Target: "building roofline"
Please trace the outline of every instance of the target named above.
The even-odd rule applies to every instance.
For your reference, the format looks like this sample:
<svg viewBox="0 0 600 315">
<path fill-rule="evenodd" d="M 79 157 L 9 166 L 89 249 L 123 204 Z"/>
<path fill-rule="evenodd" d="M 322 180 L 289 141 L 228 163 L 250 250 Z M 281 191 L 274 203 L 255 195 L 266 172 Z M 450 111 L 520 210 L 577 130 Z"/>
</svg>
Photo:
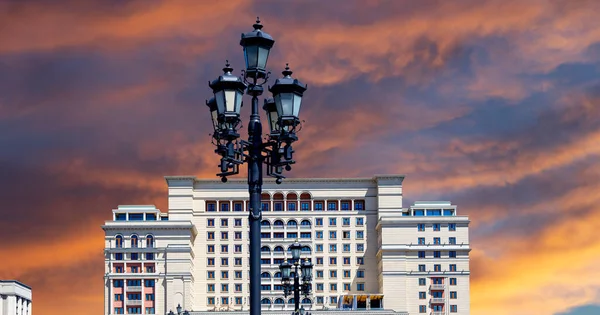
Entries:
<svg viewBox="0 0 600 315">
<path fill-rule="evenodd" d="M 0 283 L 15 283 L 26 288 L 30 290 L 32 290 L 33 289 L 29 286 L 17 280 L 0 280 Z"/>
<path fill-rule="evenodd" d="M 381 175 L 377 174 L 372 177 L 364 177 L 346 178 L 342 177 L 322 178 L 287 178 L 283 181 L 292 183 L 311 182 L 375 182 L 379 179 L 384 178 L 399 178 L 403 181 L 406 175 L 394 174 Z M 197 178 L 196 176 L 186 175 L 180 175 L 178 176 L 164 176 L 167 183 L 172 180 L 187 180 L 192 181 L 195 183 L 221 183 L 221 180 L 217 178 Z M 247 178 L 230 178 L 227 183 L 243 183 L 247 182 Z M 275 183 L 275 179 L 265 178 L 263 182 L 270 183 Z"/>
</svg>

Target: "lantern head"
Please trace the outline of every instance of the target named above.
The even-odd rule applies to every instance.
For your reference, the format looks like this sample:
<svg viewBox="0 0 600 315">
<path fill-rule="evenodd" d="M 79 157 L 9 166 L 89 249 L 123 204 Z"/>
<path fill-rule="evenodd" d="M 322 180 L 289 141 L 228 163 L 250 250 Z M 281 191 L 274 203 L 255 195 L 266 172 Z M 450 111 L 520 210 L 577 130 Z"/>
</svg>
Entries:
<svg viewBox="0 0 600 315">
<path fill-rule="evenodd" d="M 253 26 L 254 28 L 253 32 L 246 33 L 241 35 L 240 45 L 243 46 L 246 66 L 246 70 L 245 74 L 246 78 L 252 78 L 254 79 L 265 78 L 267 73 L 266 68 L 269 53 L 275 42 L 270 35 L 262 31 L 263 26 L 260 22 L 258 16 L 256 22 Z"/>
<path fill-rule="evenodd" d="M 242 105 L 242 100 L 244 92 L 247 86 L 240 78 L 232 74 L 233 68 L 231 68 L 228 61 L 227 62 L 225 68 L 223 68 L 224 74 L 211 82 L 209 84 L 213 91 L 216 104 L 219 126 L 222 131 L 226 131 L 230 133 L 235 132 L 240 121 L 240 112 Z"/>
<path fill-rule="evenodd" d="M 268 89 L 273 95 L 279 118 L 279 125 L 284 131 L 284 127 L 289 127 L 291 132 L 299 123 L 299 115 L 303 94 L 306 90 L 307 86 L 303 84 L 298 80 L 291 77 L 292 72 L 286 63 L 286 68 L 282 73 L 284 77 L 277 79 L 273 86 Z"/>
</svg>

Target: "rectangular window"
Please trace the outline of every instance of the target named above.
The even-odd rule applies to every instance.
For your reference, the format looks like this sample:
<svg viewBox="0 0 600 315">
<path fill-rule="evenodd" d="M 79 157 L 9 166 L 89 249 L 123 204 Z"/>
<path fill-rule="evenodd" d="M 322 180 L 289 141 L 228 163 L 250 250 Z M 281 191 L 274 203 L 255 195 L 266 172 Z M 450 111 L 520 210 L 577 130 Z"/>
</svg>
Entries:
<svg viewBox="0 0 600 315">
<path fill-rule="evenodd" d="M 210 266 L 214 266 L 215 262 L 214 264 L 214 258 L 207 258 L 207 265 Z"/>
<path fill-rule="evenodd" d="M 327 209 L 329 211 L 333 211 L 337 210 L 337 202 L 328 202 Z"/>
<path fill-rule="evenodd" d="M 234 222 L 235 227 L 241 227 L 242 225 L 242 219 L 235 219 Z"/>
<path fill-rule="evenodd" d="M 242 251 L 242 245 L 238 245 L 240 244 L 234 246 L 234 252 L 237 253 L 241 253 Z"/>
<path fill-rule="evenodd" d="M 221 271 L 221 279 L 226 279 L 230 278 L 228 276 L 228 271 Z"/>
<path fill-rule="evenodd" d="M 263 232 L 262 234 L 261 232 L 261 238 L 262 238 L 266 239 L 271 238 L 271 233 L 267 233 Z"/>
<path fill-rule="evenodd" d="M 424 210 L 414 210 L 413 215 L 416 216 L 424 216 L 425 213 Z"/>
<path fill-rule="evenodd" d="M 228 225 L 228 219 L 221 219 L 221 227 L 227 227 Z"/>
<path fill-rule="evenodd" d="M 207 284 L 207 292 L 214 292 L 215 290 L 215 285 L 213 284 Z"/>
<path fill-rule="evenodd" d="M 456 225 L 455 223 L 451 223 L 447 226 L 449 227 L 449 231 L 456 231 Z"/>
<path fill-rule="evenodd" d="M 317 257 L 316 260 L 316 265 L 323 265 L 323 258 L 321 257 Z"/>
<path fill-rule="evenodd" d="M 266 265 L 271 264 L 271 259 L 263 259 L 265 258 L 261 259 L 261 265 Z"/>
<path fill-rule="evenodd" d="M 450 305 L 450 312 L 452 313 L 456 313 L 457 311 L 457 305 Z"/>
<path fill-rule="evenodd" d="M 323 244 L 317 244 L 316 246 L 316 250 L 314 251 L 319 252 L 323 252 Z"/>
<path fill-rule="evenodd" d="M 221 253 L 228 253 L 228 245 L 221 245 Z"/>
<path fill-rule="evenodd" d="M 337 223 L 336 218 L 330 218 L 329 221 L 329 226 L 336 226 Z"/>
<path fill-rule="evenodd" d="M 242 271 L 235 271 L 235 279 L 240 280 L 238 279 L 242 279 Z"/>
<path fill-rule="evenodd" d="M 437 272 L 441 272 L 441 266 L 442 265 L 436 264 L 434 266 L 434 271 Z"/>
<path fill-rule="evenodd" d="M 455 291 L 451 291 L 450 294 L 450 299 L 457 299 L 457 292 Z"/>
<path fill-rule="evenodd" d="M 220 211 L 223 212 L 229 212 L 229 202 L 222 202 L 224 203 L 220 203 Z"/>
<path fill-rule="evenodd" d="M 419 272 L 425 272 L 426 270 L 426 266 L 424 264 L 420 264 L 419 266 L 418 264 L 418 268 Z"/>
<path fill-rule="evenodd" d="M 457 285 L 457 278 L 451 278 L 449 279 L 450 281 L 450 285 Z"/>
<path fill-rule="evenodd" d="M 425 286 L 426 284 L 426 278 L 420 278 L 418 279 L 419 283 L 419 286 Z"/>
<path fill-rule="evenodd" d="M 123 260 L 123 253 L 115 253 L 115 260 Z"/>
<path fill-rule="evenodd" d="M 241 305 L 242 303 L 242 298 L 240 297 L 235 297 L 235 304 L 237 305 Z"/>
<path fill-rule="evenodd" d="M 330 231 L 329 234 L 329 239 L 331 240 L 335 240 L 337 238 L 337 234 L 336 231 Z"/>
<path fill-rule="evenodd" d="M 356 231 L 356 239 L 364 239 L 364 231 L 360 230 L 358 231 Z"/>
<path fill-rule="evenodd" d="M 351 277 L 351 271 L 349 270 L 343 270 L 343 277 L 346 279 Z"/>
<path fill-rule="evenodd" d="M 449 251 L 449 258 L 456 258 L 457 256 L 457 255 L 456 251 Z"/>
<path fill-rule="evenodd" d="M 449 267 L 450 271 L 454 272 L 458 269 L 457 268 L 456 264 L 450 264 Z"/>
<path fill-rule="evenodd" d="M 277 238 L 282 239 L 284 238 L 284 233 L 282 232 L 276 233 L 278 232 L 274 233 L 273 234 L 273 238 Z"/>
<path fill-rule="evenodd" d="M 351 263 L 350 257 L 343 257 L 343 264 L 346 265 L 350 265 Z"/>
<path fill-rule="evenodd" d="M 330 296 L 330 304 L 337 304 L 338 298 L 337 296 Z"/>
<path fill-rule="evenodd" d="M 426 305 L 419 305 L 419 313 L 426 313 Z"/>
<path fill-rule="evenodd" d="M 310 239 L 311 237 L 311 232 L 301 232 L 300 234 L 300 238 L 306 239 Z"/>
<path fill-rule="evenodd" d="M 221 284 L 221 292 L 224 293 L 228 292 L 228 284 Z"/>
<path fill-rule="evenodd" d="M 350 202 L 344 201 L 342 201 L 341 204 L 341 210 L 350 210 Z"/>
<path fill-rule="evenodd" d="M 337 265 L 337 258 L 335 257 L 330 257 L 329 261 L 329 265 Z"/>
<path fill-rule="evenodd" d="M 241 292 L 242 290 L 242 284 L 235 284 L 235 292 Z"/>
<path fill-rule="evenodd" d="M 357 244 L 356 245 L 356 251 L 359 252 L 364 252 L 364 244 L 360 243 L 359 243 Z"/>
<path fill-rule="evenodd" d="M 208 297 L 207 300 L 207 304 L 210 305 L 214 305 L 215 303 L 215 298 L 213 297 Z"/>
<path fill-rule="evenodd" d="M 354 202 L 354 206 L 355 210 L 363 210 L 365 209 L 364 202 L 365 201 L 359 200 Z"/>
<path fill-rule="evenodd" d="M 115 214 L 115 220 L 118 221 L 126 221 L 126 214 L 124 213 L 117 213 L 119 214 Z"/>
<path fill-rule="evenodd" d="M 323 239 L 323 231 L 316 231 L 315 234 L 316 239 Z"/>
<path fill-rule="evenodd" d="M 235 258 L 235 266 L 241 266 L 242 264 L 242 258 Z"/>
<path fill-rule="evenodd" d="M 338 252 L 337 251 L 337 245 L 335 244 L 330 244 L 329 247 L 329 252 L 334 253 Z"/>
<path fill-rule="evenodd" d="M 345 217 L 343 218 L 342 219 L 342 225 L 345 226 L 350 226 L 350 219 L 349 217 Z"/>
<path fill-rule="evenodd" d="M 304 211 L 310 211 L 310 203 L 308 202 L 301 202 L 301 210 Z"/>
<path fill-rule="evenodd" d="M 316 286 L 316 290 L 319 292 L 323 291 L 323 287 L 324 287 L 322 283 L 317 283 Z"/>
<path fill-rule="evenodd" d="M 156 214 L 152 213 L 146 213 L 146 220 L 149 221 L 156 221 Z"/>
<path fill-rule="evenodd" d="M 342 238 L 347 240 L 350 239 L 351 235 L 350 237 L 350 231 L 343 231 L 342 234 Z M 358 236 L 358 233 L 357 234 Z"/>
<path fill-rule="evenodd" d="M 318 201 L 314 203 L 315 211 L 323 211 L 324 207 L 324 203 L 322 201 Z"/>
<path fill-rule="evenodd" d="M 364 265 L 364 258 L 362 257 L 358 257 L 356 258 L 357 262 L 357 265 Z"/>
<path fill-rule="evenodd" d="M 216 210 L 216 203 L 207 203 L 206 206 L 206 211 L 209 212 L 215 212 Z"/>
<path fill-rule="evenodd" d="M 294 202 L 288 202 L 287 207 L 288 205 L 288 211 L 296 211 L 296 203 Z"/>
<path fill-rule="evenodd" d="M 139 260 L 139 256 L 138 253 L 133 253 L 129 254 L 131 255 L 131 260 Z"/>
<path fill-rule="evenodd" d="M 316 278 L 323 278 L 323 270 L 317 270 L 316 273 Z"/>
<path fill-rule="evenodd" d="M 434 210 L 427 210 L 427 216 L 441 216 L 442 212 L 441 213 L 441 209 L 436 209 Z"/>
<path fill-rule="evenodd" d="M 315 221 L 315 225 L 318 226 L 323 226 L 323 218 L 316 218 Z"/>
<path fill-rule="evenodd" d="M 333 283 L 331 284 L 330 285 L 330 291 L 337 291 L 337 284 Z"/>
<path fill-rule="evenodd" d="M 283 211 L 283 202 L 274 202 L 274 211 Z"/>
<path fill-rule="evenodd" d="M 207 219 L 207 226 L 209 227 L 213 227 L 215 226 L 215 222 L 214 219 Z"/>
<path fill-rule="evenodd" d="M 365 276 L 365 271 L 363 270 L 357 270 L 356 277 L 359 278 L 364 278 Z"/>
<path fill-rule="evenodd" d="M 440 231 L 441 229 L 441 224 L 439 223 L 434 223 L 433 226 L 433 231 Z"/>
<path fill-rule="evenodd" d="M 419 251 L 418 254 L 418 258 L 426 258 L 425 255 L 425 251 Z"/>
<path fill-rule="evenodd" d="M 345 252 L 346 253 L 351 251 L 351 244 L 343 244 L 343 252 Z"/>
<path fill-rule="evenodd" d="M 316 303 L 319 304 L 323 304 L 324 302 L 324 297 L 320 296 L 319 295 L 316 299 Z"/>
<path fill-rule="evenodd" d="M 123 301 L 123 294 L 115 294 L 114 296 L 114 300 L 117 301 Z"/>
<path fill-rule="evenodd" d="M 207 278 L 210 279 L 215 279 L 215 272 L 213 271 L 207 271 Z"/>
<path fill-rule="evenodd" d="M 242 238 L 242 232 L 238 231 L 237 230 L 234 234 L 234 239 L 237 240 L 241 240 Z"/>
<path fill-rule="evenodd" d="M 418 243 L 419 245 L 423 245 L 427 244 L 425 242 L 425 238 L 423 237 L 419 237 L 418 239 Z"/>
<path fill-rule="evenodd" d="M 426 292 L 419 292 L 419 299 L 426 299 Z"/>
<path fill-rule="evenodd" d="M 337 277 L 337 271 L 335 270 L 330 270 L 329 273 L 329 278 L 334 279 L 338 278 Z"/>
<path fill-rule="evenodd" d="M 441 240 L 440 237 L 435 237 L 433 238 L 434 242 L 434 245 L 439 245 L 441 244 Z"/>
<path fill-rule="evenodd" d="M 453 216 L 454 214 L 454 210 L 453 210 L 446 209 L 442 211 L 444 211 L 444 216 Z"/>
<path fill-rule="evenodd" d="M 224 305 L 228 305 L 229 303 L 229 298 L 227 297 L 221 297 L 221 304 Z"/>
<path fill-rule="evenodd" d="M 228 232 L 221 232 L 221 240 L 228 240 Z"/>
<path fill-rule="evenodd" d="M 146 265 L 146 273 L 154 273 L 155 271 L 154 265 Z"/>
<path fill-rule="evenodd" d="M 214 240 L 215 238 L 215 232 L 207 232 L 207 239 L 210 240 Z"/>
<path fill-rule="evenodd" d="M 261 285 L 261 291 L 270 291 L 271 289 L 271 285 Z"/>
<path fill-rule="evenodd" d="M 441 258 L 441 252 L 439 251 L 434 251 L 434 258 Z"/>
<path fill-rule="evenodd" d="M 298 233 L 296 232 L 288 232 L 287 234 L 287 238 L 291 239 L 295 239 L 298 238 Z"/>
<path fill-rule="evenodd" d="M 265 211 L 269 211 L 269 203 L 267 202 L 262 202 L 261 207 L 262 209 L 260 210 Z"/>
<path fill-rule="evenodd" d="M 364 224 L 364 218 L 360 217 L 357 217 L 356 220 L 356 225 L 359 226 L 363 226 Z"/>
<path fill-rule="evenodd" d="M 351 284 L 349 283 L 344 283 L 343 285 L 344 291 L 350 291 L 351 289 Z"/>
<path fill-rule="evenodd" d="M 449 237 L 449 244 L 452 245 L 456 245 L 456 237 Z"/>
<path fill-rule="evenodd" d="M 243 204 L 241 203 L 236 202 L 235 204 L 234 202 L 234 211 L 239 212 L 243 211 Z"/>
<path fill-rule="evenodd" d="M 425 224 L 420 223 L 419 225 L 418 223 L 418 231 L 425 231 Z"/>
<path fill-rule="evenodd" d="M 143 221 L 144 219 L 144 214 L 142 213 L 130 213 L 129 216 L 129 221 Z"/>
</svg>

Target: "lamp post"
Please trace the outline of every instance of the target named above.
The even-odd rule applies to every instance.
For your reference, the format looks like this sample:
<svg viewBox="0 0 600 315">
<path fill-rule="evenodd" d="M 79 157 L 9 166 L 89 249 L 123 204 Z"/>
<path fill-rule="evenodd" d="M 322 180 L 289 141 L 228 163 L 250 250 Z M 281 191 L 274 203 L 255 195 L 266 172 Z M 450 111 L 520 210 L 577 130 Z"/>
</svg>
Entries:
<svg viewBox="0 0 600 315">
<path fill-rule="evenodd" d="M 284 170 L 289 171 L 294 163 L 292 143 L 296 141 L 300 125 L 299 114 L 303 94 L 308 87 L 292 77 L 292 72 L 287 65 L 282 73 L 283 77 L 278 79 L 268 89 L 272 94 L 272 98 L 266 99 L 263 107 L 269 120 L 269 129 L 268 138 L 263 142 L 258 98 L 264 91 L 263 85 L 267 82 L 270 74 L 266 69 L 269 53 L 275 42 L 271 36 L 262 30 L 263 26 L 258 18 L 252 32 L 242 34 L 240 44 L 243 48 L 246 68 L 242 72 L 243 76 L 240 78 L 232 74 L 233 69 L 227 60 L 223 75 L 208 84 L 215 95 L 206 103 L 210 110 L 214 131 L 212 137 L 216 153 L 221 156 L 218 175 L 224 183 L 228 176 L 239 174 L 239 166 L 246 162 L 248 166 L 248 188 L 250 200 L 249 218 L 250 234 L 250 315 L 260 315 L 260 246 L 261 197 L 263 178 L 263 162 L 266 166 L 266 175 L 276 178 L 276 184 L 281 184 Z M 248 141 L 239 140 L 240 112 L 244 92 L 252 96 L 251 113 L 248 125 Z"/>
<path fill-rule="evenodd" d="M 306 298 L 310 293 L 311 289 L 310 285 L 312 278 L 312 270 L 313 266 L 311 262 L 307 260 L 301 262 L 300 258 L 302 247 L 302 245 L 296 241 L 290 247 L 292 255 L 291 263 L 285 260 L 279 267 L 282 274 L 282 285 L 284 289 L 284 294 L 287 299 L 288 295 L 293 293 L 294 297 L 294 314 L 301 314 L 300 303 L 300 296 L 301 292 Z M 293 279 L 291 279 L 291 270 L 293 266 L 294 272 Z M 300 267 L 301 275 L 299 275 L 298 270 Z"/>
</svg>

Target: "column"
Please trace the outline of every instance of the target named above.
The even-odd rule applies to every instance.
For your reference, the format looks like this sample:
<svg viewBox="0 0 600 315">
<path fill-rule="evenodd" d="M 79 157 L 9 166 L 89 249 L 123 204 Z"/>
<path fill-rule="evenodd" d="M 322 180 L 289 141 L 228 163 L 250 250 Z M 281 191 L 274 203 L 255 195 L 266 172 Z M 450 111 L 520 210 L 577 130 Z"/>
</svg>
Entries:
<svg viewBox="0 0 600 315">
<path fill-rule="evenodd" d="M 21 315 L 21 298 L 17 296 L 16 299 L 16 313 L 17 315 Z"/>
</svg>

